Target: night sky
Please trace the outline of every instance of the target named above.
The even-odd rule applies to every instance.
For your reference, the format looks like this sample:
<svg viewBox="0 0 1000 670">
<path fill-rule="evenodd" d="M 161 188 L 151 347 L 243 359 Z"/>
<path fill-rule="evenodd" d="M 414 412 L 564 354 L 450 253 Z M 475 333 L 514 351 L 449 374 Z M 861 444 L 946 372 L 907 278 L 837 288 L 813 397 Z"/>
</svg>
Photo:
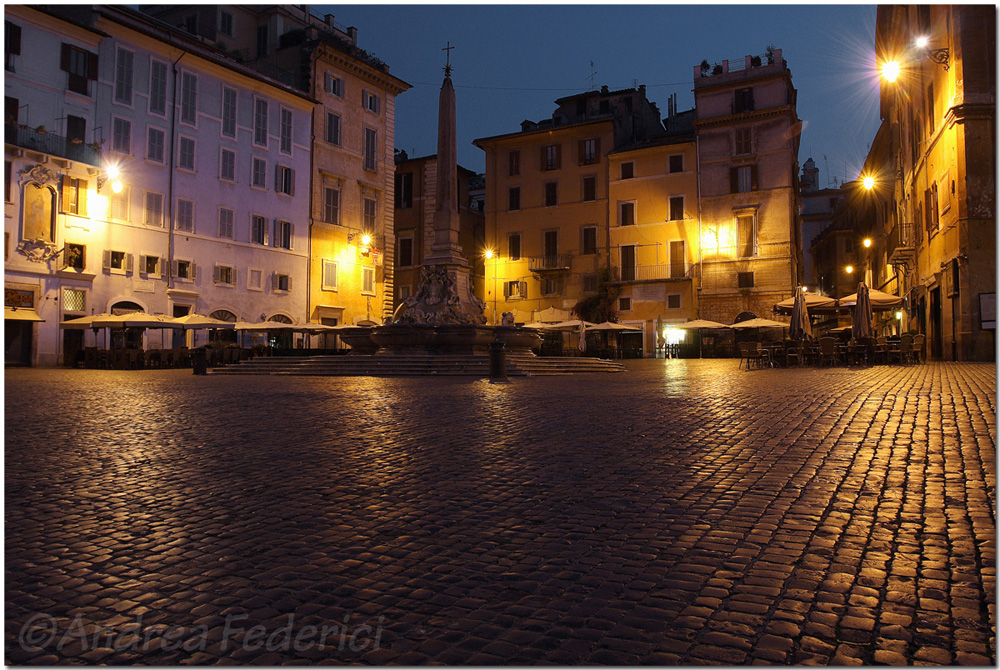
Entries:
<svg viewBox="0 0 1000 670">
<path fill-rule="evenodd" d="M 397 98 L 395 145 L 413 157 L 436 153 L 437 98 L 443 76 L 446 44 L 450 41 L 458 118 L 458 153 L 460 165 L 482 173 L 486 155 L 470 143 L 477 138 L 519 131 L 521 121 L 550 118 L 557 98 L 591 90 L 591 60 L 595 90 L 606 84 L 612 90 L 646 84 L 647 96 L 666 118 L 668 95 L 676 93 L 680 110 L 693 108 L 693 68 L 704 59 L 711 63 L 764 53 L 767 44 L 782 49 L 798 93 L 798 116 L 805 122 L 798 162 L 814 157 L 822 186 L 857 177 L 879 124 L 877 78 L 874 72 L 874 35 L 876 11 L 875 5 L 482 5 L 312 5 L 314 14 L 334 13 L 338 25 L 358 27 L 358 45 L 388 63 L 391 73 L 414 86 Z"/>
</svg>

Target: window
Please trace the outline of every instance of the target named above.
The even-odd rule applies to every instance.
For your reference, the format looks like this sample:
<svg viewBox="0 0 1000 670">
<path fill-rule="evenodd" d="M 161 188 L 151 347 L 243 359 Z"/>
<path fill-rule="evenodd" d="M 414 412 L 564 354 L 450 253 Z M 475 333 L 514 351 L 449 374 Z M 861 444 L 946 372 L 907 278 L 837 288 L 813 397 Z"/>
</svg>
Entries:
<svg viewBox="0 0 1000 670">
<path fill-rule="evenodd" d="M 178 231 L 193 232 L 194 218 L 194 201 L 179 198 L 177 202 L 176 227 Z"/>
<path fill-rule="evenodd" d="M 86 312 L 86 291 L 81 289 L 76 289 L 64 287 L 63 292 L 63 312 Z"/>
<path fill-rule="evenodd" d="M 739 89 L 735 92 L 734 109 L 734 113 L 740 113 L 754 110 L 753 88 L 745 88 L 743 89 Z"/>
<path fill-rule="evenodd" d="M 681 294 L 668 294 L 667 297 L 667 309 L 681 309 Z"/>
<path fill-rule="evenodd" d="M 86 246 L 82 244 L 68 243 L 63 257 L 64 267 L 80 270 L 84 270 L 86 265 Z M 69 308 L 64 305 L 64 309 L 71 309 Z"/>
<path fill-rule="evenodd" d="M 131 149 L 130 141 L 131 129 L 131 122 L 125 119 L 118 118 L 114 118 L 113 123 L 113 129 L 112 148 L 115 152 L 128 155 Z"/>
<path fill-rule="evenodd" d="M 140 255 L 139 262 L 139 270 L 140 274 L 157 276 L 161 274 L 161 259 L 159 256 L 151 255 Z"/>
<path fill-rule="evenodd" d="M 514 150 L 509 152 L 508 161 L 508 172 L 509 176 L 516 176 L 520 175 L 520 150 Z"/>
<path fill-rule="evenodd" d="M 13 56 L 20 55 L 21 39 L 21 27 L 8 21 L 5 21 L 5 70 L 14 72 L 14 60 Z"/>
<path fill-rule="evenodd" d="M 195 139 L 181 136 L 179 140 L 178 167 L 185 170 L 194 171 L 195 167 Z"/>
<path fill-rule="evenodd" d="M 341 117 L 335 113 L 328 112 L 326 116 L 327 123 L 326 128 L 326 142 L 336 145 L 341 145 Z"/>
<path fill-rule="evenodd" d="M 81 216 L 87 216 L 87 192 L 88 184 L 87 180 L 72 178 L 67 175 L 63 175 L 62 180 L 62 211 Z"/>
<path fill-rule="evenodd" d="M 364 157 L 364 169 L 373 171 L 377 170 L 377 130 L 370 128 L 365 128 Z"/>
<path fill-rule="evenodd" d="M 340 202 L 340 190 L 335 188 L 327 187 L 324 190 L 324 216 L 323 220 L 328 223 L 339 224 Z"/>
<path fill-rule="evenodd" d="M 155 61 L 151 61 L 150 74 L 149 111 L 154 114 L 161 115 L 165 115 L 166 111 L 167 71 L 167 66 L 164 62 Z"/>
<path fill-rule="evenodd" d="M 254 157 L 252 161 L 252 168 L 251 185 L 256 188 L 265 189 L 266 187 L 266 160 Z"/>
<path fill-rule="evenodd" d="M 684 213 L 684 196 L 673 196 L 669 198 L 669 212 L 670 220 L 673 221 L 683 220 L 685 218 Z"/>
<path fill-rule="evenodd" d="M 582 255 L 593 255 L 597 253 L 597 226 L 584 226 L 582 229 L 582 240 L 581 251 Z"/>
<path fill-rule="evenodd" d="M 336 76 L 329 72 L 326 72 L 324 79 L 324 88 L 327 93 L 340 97 L 344 97 L 344 82 L 342 78 Z"/>
<path fill-rule="evenodd" d="M 397 173 L 395 176 L 395 207 L 401 209 L 412 208 L 412 195 L 413 173 Z"/>
<path fill-rule="evenodd" d="M 560 168 L 560 160 L 561 156 L 560 145 L 555 144 L 542 147 L 542 171 L 548 171 L 555 170 Z"/>
<path fill-rule="evenodd" d="M 582 201 L 592 201 L 596 200 L 596 177 L 583 177 L 583 192 Z"/>
<path fill-rule="evenodd" d="M 262 270 L 250 268 L 248 274 L 248 280 L 247 287 L 251 290 L 262 290 Z"/>
<path fill-rule="evenodd" d="M 294 195 L 294 170 L 288 167 L 281 165 L 276 165 L 275 186 L 276 192 L 291 196 Z"/>
<path fill-rule="evenodd" d="M 520 233 L 513 233 L 508 236 L 508 256 L 511 261 L 517 261 L 521 259 L 521 237 Z"/>
<path fill-rule="evenodd" d="M 936 121 L 934 107 L 934 88 L 933 83 L 929 83 L 926 91 L 925 102 L 926 107 L 925 112 L 928 125 L 928 135 L 933 135 L 936 125 Z"/>
<path fill-rule="evenodd" d="M 11 179 L 12 166 L 12 162 L 5 160 L 5 202 L 11 202 L 12 178 Z"/>
<path fill-rule="evenodd" d="M 251 215 L 251 221 L 250 242 L 261 245 L 266 245 L 266 220 L 264 217 L 256 215 Z"/>
<path fill-rule="evenodd" d="M 544 277 L 542 288 L 544 295 L 551 295 L 561 293 L 561 281 L 555 277 Z"/>
<path fill-rule="evenodd" d="M 844 253 L 852 253 L 854 250 L 854 246 L 853 239 L 849 237 L 844 237 Z"/>
<path fill-rule="evenodd" d="M 236 138 L 237 106 L 237 91 L 227 87 L 223 87 L 222 118 L 222 127 L 221 131 L 223 136 L 232 138 Z"/>
<path fill-rule="evenodd" d="M 293 130 L 292 123 L 292 111 L 282 108 L 279 115 L 279 135 L 280 139 L 279 146 L 279 152 L 290 155 L 292 152 L 292 134 Z"/>
<path fill-rule="evenodd" d="M 377 201 L 372 198 L 365 197 L 363 200 L 363 217 L 362 221 L 364 226 L 367 230 L 372 230 L 375 228 L 377 215 Z"/>
<path fill-rule="evenodd" d="M 508 211 L 515 211 L 520 210 L 520 187 L 510 187 L 508 190 Z"/>
<path fill-rule="evenodd" d="M 598 275 L 593 273 L 583 275 L 583 291 L 586 293 L 596 293 L 598 290 Z"/>
<path fill-rule="evenodd" d="M 745 289 L 754 287 L 754 274 L 751 270 L 750 272 L 738 272 L 737 281 L 738 288 Z"/>
<path fill-rule="evenodd" d="M 111 192 L 111 217 L 113 220 L 128 221 L 129 219 L 130 188 L 126 186 L 118 193 Z"/>
<path fill-rule="evenodd" d="M 528 293 L 527 288 L 527 282 L 518 280 L 512 280 L 510 281 L 505 281 L 503 285 L 504 287 L 504 297 L 510 299 L 527 298 Z"/>
<path fill-rule="evenodd" d="M 378 114 L 380 111 L 380 103 L 379 96 L 368 91 L 364 91 L 363 96 L 363 106 L 369 111 Z"/>
<path fill-rule="evenodd" d="M 147 127 L 147 160 L 161 164 L 163 164 L 165 160 L 164 152 L 165 134 L 163 130 L 152 127 Z"/>
<path fill-rule="evenodd" d="M 232 182 L 236 182 L 236 152 L 228 149 L 222 148 L 220 151 L 220 178 L 226 181 Z"/>
<path fill-rule="evenodd" d="M 234 235 L 234 227 L 235 213 L 233 209 L 225 208 L 219 208 L 218 233 L 218 237 L 228 239 L 233 239 Z"/>
<path fill-rule="evenodd" d="M 737 217 L 737 242 L 738 246 L 737 253 L 738 257 L 754 257 L 756 254 L 756 242 L 755 215 L 741 215 Z"/>
<path fill-rule="evenodd" d="M 261 99 L 255 99 L 254 114 L 254 139 L 253 143 L 258 146 L 267 147 L 267 129 L 268 101 Z"/>
<path fill-rule="evenodd" d="M 195 262 L 184 260 L 174 260 L 174 276 L 181 280 L 194 281 L 197 275 L 197 270 Z"/>
<path fill-rule="evenodd" d="M 670 266 L 670 278 L 683 278 L 685 275 L 685 244 L 683 240 L 678 240 L 669 242 Z"/>
<path fill-rule="evenodd" d="M 324 290 L 334 291 L 338 290 L 338 264 L 336 260 L 322 259 L 322 274 L 321 289 Z"/>
<path fill-rule="evenodd" d="M 744 166 L 731 168 L 730 172 L 731 178 L 731 193 L 740 193 L 753 191 L 757 189 L 757 174 L 756 165 Z"/>
<path fill-rule="evenodd" d="M 147 225 L 162 227 L 163 223 L 164 203 L 164 195 L 157 193 L 148 192 L 145 194 L 144 213 L 144 223 Z"/>
<path fill-rule="evenodd" d="M 5 95 L 4 112 L 5 124 L 17 124 L 19 115 L 19 99 Z"/>
<path fill-rule="evenodd" d="M 735 132 L 735 155 L 744 155 L 752 153 L 752 128 L 738 128 Z"/>
<path fill-rule="evenodd" d="M 624 245 L 620 247 L 620 276 L 622 281 L 632 281 L 636 279 L 636 245 Z"/>
<path fill-rule="evenodd" d="M 684 158 L 683 154 L 677 154 L 675 155 L 671 155 L 668 160 L 668 169 L 669 173 L 680 173 L 684 171 Z"/>
<path fill-rule="evenodd" d="M 124 274 L 133 272 L 133 255 L 122 251 L 104 250 L 103 270 L 117 274 Z"/>
<path fill-rule="evenodd" d="M 293 226 L 290 222 L 281 220 L 275 220 L 274 225 L 274 231 L 273 246 L 277 248 L 292 249 L 293 230 Z"/>
<path fill-rule="evenodd" d="M 557 182 L 549 182 L 545 184 L 545 206 L 549 207 L 557 205 Z"/>
<path fill-rule="evenodd" d="M 580 154 L 579 161 L 580 165 L 589 165 L 594 164 L 598 161 L 599 149 L 599 139 L 595 138 L 580 141 L 579 150 Z"/>
<path fill-rule="evenodd" d="M 621 202 L 619 205 L 619 210 L 620 214 L 619 219 L 619 225 L 622 226 L 635 225 L 635 202 Z"/>
<path fill-rule="evenodd" d="M 631 311 L 631 297 L 619 297 L 619 311 Z"/>
<path fill-rule="evenodd" d="M 98 68 L 98 56 L 94 54 L 65 43 L 61 47 L 61 70 L 68 72 L 68 89 L 73 92 L 88 96 L 88 80 L 96 80 Z"/>
<path fill-rule="evenodd" d="M 634 162 L 625 162 L 620 165 L 620 179 L 630 179 L 634 177 Z"/>
<path fill-rule="evenodd" d="M 213 279 L 214 283 L 230 286 L 235 286 L 236 282 L 236 272 L 233 267 L 216 265 L 213 269 Z"/>
<path fill-rule="evenodd" d="M 134 52 L 119 47 L 117 50 L 117 57 L 115 81 L 115 101 L 128 105 L 132 104 Z"/>
<path fill-rule="evenodd" d="M 267 56 L 269 45 L 268 46 L 269 38 L 269 26 L 265 24 L 257 26 L 257 44 L 256 55 L 258 58 Z"/>
<path fill-rule="evenodd" d="M 558 263 L 558 231 L 553 230 L 543 232 L 543 249 L 546 267 L 557 267 Z"/>
<path fill-rule="evenodd" d="M 197 112 L 196 108 L 197 98 L 197 76 L 191 73 L 183 73 L 181 83 L 182 87 L 181 94 L 181 122 L 191 125 L 196 125 Z"/>
<path fill-rule="evenodd" d="M 362 294 L 374 295 L 375 291 L 375 270 L 371 267 L 362 267 Z"/>
<path fill-rule="evenodd" d="M 409 236 L 407 237 L 401 237 L 399 240 L 399 245 L 397 249 L 397 262 L 400 267 L 408 267 L 413 266 L 413 238 Z"/>
<path fill-rule="evenodd" d="M 940 223 L 940 213 L 938 207 L 938 197 L 937 184 L 933 183 L 931 188 L 925 190 L 924 207 L 928 239 L 939 230 Z"/>
<path fill-rule="evenodd" d="M 220 14 L 220 30 L 224 35 L 232 37 L 234 35 L 233 30 L 233 14 L 223 11 Z"/>
</svg>

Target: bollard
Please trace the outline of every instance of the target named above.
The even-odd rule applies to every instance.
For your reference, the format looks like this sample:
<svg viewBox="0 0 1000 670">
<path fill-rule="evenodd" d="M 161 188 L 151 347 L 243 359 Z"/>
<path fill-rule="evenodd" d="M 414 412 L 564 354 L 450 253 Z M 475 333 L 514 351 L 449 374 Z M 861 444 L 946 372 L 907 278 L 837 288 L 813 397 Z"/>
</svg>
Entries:
<svg viewBox="0 0 1000 670">
<path fill-rule="evenodd" d="M 192 352 L 192 359 L 193 375 L 207 375 L 207 353 L 204 347 L 194 348 Z"/>
<path fill-rule="evenodd" d="M 506 362 L 505 345 L 503 341 L 498 339 L 491 342 L 489 346 L 489 376 L 491 380 L 502 381 L 506 381 L 507 377 L 506 370 Z"/>
</svg>

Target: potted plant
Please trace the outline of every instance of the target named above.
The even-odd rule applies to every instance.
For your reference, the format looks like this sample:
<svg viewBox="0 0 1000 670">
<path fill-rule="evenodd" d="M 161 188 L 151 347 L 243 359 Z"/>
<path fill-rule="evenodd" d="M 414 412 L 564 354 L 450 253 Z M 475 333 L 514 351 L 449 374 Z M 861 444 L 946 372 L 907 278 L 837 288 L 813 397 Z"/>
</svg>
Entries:
<svg viewBox="0 0 1000 670">
<path fill-rule="evenodd" d="M 703 60 L 700 65 L 701 76 L 708 76 L 711 68 L 707 60 Z"/>
<path fill-rule="evenodd" d="M 717 62 L 713 65 L 712 74 L 715 75 L 721 75 L 723 72 L 723 68 L 721 64 Z"/>
</svg>

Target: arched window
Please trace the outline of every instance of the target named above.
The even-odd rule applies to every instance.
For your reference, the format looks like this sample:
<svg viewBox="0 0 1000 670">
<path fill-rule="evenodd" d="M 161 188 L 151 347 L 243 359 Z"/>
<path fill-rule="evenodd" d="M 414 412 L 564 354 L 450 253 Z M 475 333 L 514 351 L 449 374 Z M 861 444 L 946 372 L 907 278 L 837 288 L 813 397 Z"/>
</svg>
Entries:
<svg viewBox="0 0 1000 670">
<path fill-rule="evenodd" d="M 288 317 L 284 315 L 280 314 L 276 314 L 270 317 L 269 317 L 268 321 L 274 322 L 291 324 L 292 320 Z"/>
<path fill-rule="evenodd" d="M 235 322 L 238 320 L 235 314 L 227 310 L 220 309 L 212 312 L 209 315 L 209 317 L 223 321 L 230 322 Z"/>
</svg>

